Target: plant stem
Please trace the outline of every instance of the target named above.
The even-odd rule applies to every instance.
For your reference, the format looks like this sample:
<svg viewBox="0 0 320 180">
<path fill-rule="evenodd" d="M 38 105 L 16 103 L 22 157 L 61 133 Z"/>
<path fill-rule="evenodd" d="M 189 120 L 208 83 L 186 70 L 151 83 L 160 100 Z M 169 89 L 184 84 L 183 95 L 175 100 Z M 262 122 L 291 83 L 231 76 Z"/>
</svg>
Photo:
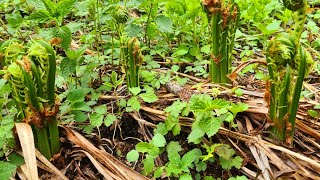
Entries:
<svg viewBox="0 0 320 180">
<path fill-rule="evenodd" d="M 298 50 L 300 54 L 301 61 L 300 62 L 298 73 L 297 81 L 294 88 L 294 91 L 290 108 L 289 121 L 291 124 L 291 129 L 289 133 L 289 134 L 291 138 L 291 142 L 293 139 L 293 135 L 295 126 L 296 116 L 298 108 L 300 97 L 300 96 L 302 89 L 303 81 L 305 76 L 306 68 L 306 52 L 302 46 L 300 46 Z"/>
</svg>

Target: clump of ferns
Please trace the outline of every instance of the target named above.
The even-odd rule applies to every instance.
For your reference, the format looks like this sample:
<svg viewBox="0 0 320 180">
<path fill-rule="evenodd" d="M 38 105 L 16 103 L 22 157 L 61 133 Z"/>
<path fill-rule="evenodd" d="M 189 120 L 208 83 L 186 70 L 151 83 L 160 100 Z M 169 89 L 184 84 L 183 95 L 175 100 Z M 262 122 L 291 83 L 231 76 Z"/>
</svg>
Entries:
<svg viewBox="0 0 320 180">
<path fill-rule="evenodd" d="M 25 47 L 17 41 L 9 40 L 4 43 L 0 48 L 0 50 L 4 60 L 5 69 L 5 77 L 10 84 L 12 89 L 12 95 L 18 110 L 18 114 L 17 117 L 18 121 L 26 122 L 31 124 L 34 131 L 36 145 L 40 152 L 48 159 L 52 158 L 54 154 L 58 153 L 60 151 L 60 147 L 58 127 L 56 116 L 58 109 L 55 97 L 55 82 L 56 62 L 55 53 L 51 45 L 46 42 L 41 40 L 31 41 L 29 45 Z"/>
<path fill-rule="evenodd" d="M 212 82 L 219 83 L 228 83 L 229 81 L 227 75 L 231 73 L 232 52 L 234 44 L 235 34 L 239 22 L 240 12 L 238 5 L 232 0 L 202 0 L 202 3 L 207 14 L 210 30 L 211 28 L 211 62 L 209 66 L 209 75 Z"/>
<path fill-rule="evenodd" d="M 296 116 L 301 92 L 304 78 L 308 75 L 312 67 L 313 63 L 312 57 L 300 43 L 301 34 L 304 26 L 308 5 L 306 0 L 283 0 L 283 3 L 287 9 L 292 10 L 293 24 L 288 32 L 279 34 L 272 39 L 270 41 L 266 50 L 269 75 L 270 78 L 267 83 L 267 89 L 265 97 L 269 105 L 269 117 L 273 124 L 272 131 L 276 139 L 283 141 L 289 144 L 291 144 L 293 140 L 293 135 L 295 127 Z"/>
</svg>

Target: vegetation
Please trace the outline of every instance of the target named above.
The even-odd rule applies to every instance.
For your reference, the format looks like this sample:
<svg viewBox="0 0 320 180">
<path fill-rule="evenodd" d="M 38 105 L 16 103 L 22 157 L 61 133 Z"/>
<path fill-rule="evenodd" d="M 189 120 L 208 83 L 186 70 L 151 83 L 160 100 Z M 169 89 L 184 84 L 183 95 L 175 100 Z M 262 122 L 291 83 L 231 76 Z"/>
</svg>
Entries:
<svg viewBox="0 0 320 180">
<path fill-rule="evenodd" d="M 146 177 L 156 179 L 206 180 L 221 179 L 235 180 L 256 179 L 319 178 L 320 158 L 318 154 L 320 133 L 320 96 L 319 92 L 320 58 L 320 2 L 316 0 L 249 0 L 245 1 L 237 0 L 114 0 L 110 1 L 90 0 L 2 0 L 0 7 L 0 130 L 0 179 L 22 178 L 96 179 L 142 179 Z M 33 130 L 29 132 L 18 128 L 21 123 Z M 37 172 L 37 164 L 42 170 Z M 39 152 L 34 150 L 33 143 Z"/>
</svg>

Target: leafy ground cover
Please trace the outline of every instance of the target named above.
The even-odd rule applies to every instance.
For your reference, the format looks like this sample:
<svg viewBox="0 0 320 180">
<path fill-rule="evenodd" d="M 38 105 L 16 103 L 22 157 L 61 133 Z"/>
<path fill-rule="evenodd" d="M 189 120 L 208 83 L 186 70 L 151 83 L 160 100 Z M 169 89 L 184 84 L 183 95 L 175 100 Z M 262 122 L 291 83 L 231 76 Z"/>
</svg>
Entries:
<svg viewBox="0 0 320 180">
<path fill-rule="evenodd" d="M 209 179 L 320 179 L 320 159 L 320 83 L 320 37 L 320 0 L 301 1 L 251 0 L 242 1 L 178 0 L 173 1 L 159 0 L 128 0 L 122 1 L 76 0 L 1 0 L 0 9 L 0 104 L 2 108 L 0 116 L 0 179 L 18 178 L 95 179 Z M 57 121 L 59 125 L 59 141 L 57 130 Z"/>
</svg>

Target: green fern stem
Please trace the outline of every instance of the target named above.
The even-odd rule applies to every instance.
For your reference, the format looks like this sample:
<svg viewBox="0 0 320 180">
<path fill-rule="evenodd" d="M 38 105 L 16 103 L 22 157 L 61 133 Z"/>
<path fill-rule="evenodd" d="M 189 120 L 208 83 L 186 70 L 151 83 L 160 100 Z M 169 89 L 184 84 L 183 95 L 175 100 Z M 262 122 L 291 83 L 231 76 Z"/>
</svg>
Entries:
<svg viewBox="0 0 320 180">
<path fill-rule="evenodd" d="M 143 61 L 143 57 L 141 53 L 140 46 L 139 42 L 137 38 L 132 38 L 127 41 L 127 45 L 128 46 L 124 47 L 124 54 L 126 74 L 126 78 L 128 87 L 139 87 L 139 72 L 140 66 L 141 66 Z"/>
<path fill-rule="evenodd" d="M 56 64 L 56 60 L 55 53 L 51 45 L 44 41 L 36 41 L 40 44 L 45 48 L 48 54 L 48 65 L 49 65 L 48 69 L 47 84 L 47 90 L 46 95 L 48 100 L 48 104 L 50 108 L 51 111 L 57 111 L 55 108 L 55 82 Z M 59 152 L 61 148 L 60 145 L 59 135 L 58 124 L 57 120 L 55 116 L 55 112 L 53 112 L 53 115 L 49 116 L 46 120 L 48 123 L 48 129 L 50 140 L 50 147 L 52 155 L 53 155 Z"/>
<path fill-rule="evenodd" d="M 211 42 L 212 46 L 211 57 L 211 61 L 209 67 L 209 75 L 212 82 L 219 83 L 229 83 L 229 80 L 227 76 L 231 71 L 232 51 L 234 44 L 235 33 L 239 20 L 239 9 L 237 5 L 232 1 L 220 1 L 210 0 L 212 1 L 203 0 L 202 2 L 207 15 L 211 30 Z"/>
</svg>

